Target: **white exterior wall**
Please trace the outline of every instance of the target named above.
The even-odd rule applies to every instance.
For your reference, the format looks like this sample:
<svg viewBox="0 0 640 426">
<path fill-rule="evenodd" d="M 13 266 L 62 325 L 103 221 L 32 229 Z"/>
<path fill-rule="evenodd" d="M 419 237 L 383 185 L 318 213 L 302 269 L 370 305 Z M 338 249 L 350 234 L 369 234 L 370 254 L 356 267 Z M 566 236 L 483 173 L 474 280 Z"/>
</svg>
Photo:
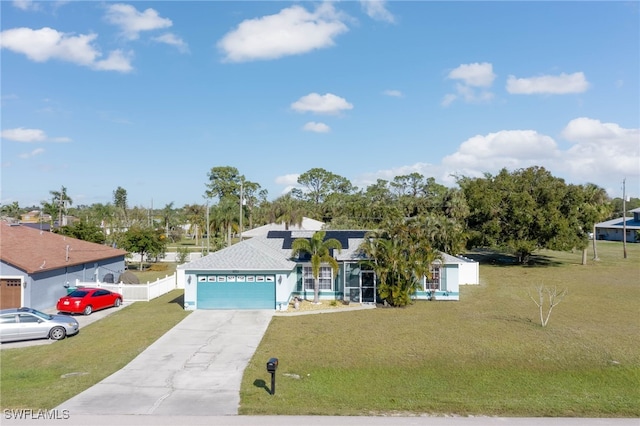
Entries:
<svg viewBox="0 0 640 426">
<path fill-rule="evenodd" d="M 474 261 L 468 261 L 459 265 L 459 283 L 462 285 L 479 285 L 479 263 Z"/>
<path fill-rule="evenodd" d="M 287 310 L 291 297 L 291 293 L 294 291 L 296 283 L 296 269 L 295 269 L 287 274 L 276 274 L 276 310 Z"/>
</svg>

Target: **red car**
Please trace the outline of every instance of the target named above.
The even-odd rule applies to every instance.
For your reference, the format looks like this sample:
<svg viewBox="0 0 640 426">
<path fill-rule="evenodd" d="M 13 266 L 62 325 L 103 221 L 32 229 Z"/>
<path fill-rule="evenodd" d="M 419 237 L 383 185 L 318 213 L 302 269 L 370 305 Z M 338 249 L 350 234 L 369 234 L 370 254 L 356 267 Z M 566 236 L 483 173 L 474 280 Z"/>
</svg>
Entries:
<svg viewBox="0 0 640 426">
<path fill-rule="evenodd" d="M 78 288 L 66 296 L 60 298 L 56 306 L 57 310 L 64 313 L 82 313 L 85 315 L 89 315 L 94 311 L 112 307 L 118 307 L 121 305 L 123 298 L 121 294 L 98 288 L 86 288 Z"/>
</svg>

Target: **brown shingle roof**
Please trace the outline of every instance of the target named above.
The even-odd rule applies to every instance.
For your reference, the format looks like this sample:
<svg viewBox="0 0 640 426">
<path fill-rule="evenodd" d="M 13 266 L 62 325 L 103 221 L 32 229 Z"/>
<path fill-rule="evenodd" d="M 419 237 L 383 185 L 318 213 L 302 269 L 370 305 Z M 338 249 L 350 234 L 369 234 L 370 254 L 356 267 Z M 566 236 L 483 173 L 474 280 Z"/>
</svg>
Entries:
<svg viewBox="0 0 640 426">
<path fill-rule="evenodd" d="M 126 251 L 53 233 L 18 225 L 12 225 L 0 220 L 0 259 L 4 262 L 25 271 L 29 274 L 92 262 L 127 255 Z"/>
</svg>

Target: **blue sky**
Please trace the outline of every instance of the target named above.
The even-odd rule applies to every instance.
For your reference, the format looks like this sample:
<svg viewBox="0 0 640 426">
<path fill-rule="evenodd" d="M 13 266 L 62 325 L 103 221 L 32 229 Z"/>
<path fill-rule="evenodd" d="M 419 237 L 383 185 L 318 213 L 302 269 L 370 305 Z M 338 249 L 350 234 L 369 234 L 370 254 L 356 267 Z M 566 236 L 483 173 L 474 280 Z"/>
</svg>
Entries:
<svg viewBox="0 0 640 426">
<path fill-rule="evenodd" d="M 75 205 L 111 202 L 117 186 L 127 190 L 129 206 L 202 204 L 208 172 L 215 166 L 234 166 L 249 180 L 259 183 L 273 199 L 295 186 L 298 175 L 316 166 L 340 175 L 362 189 L 379 179 L 417 172 L 453 187 L 454 175 L 476 176 L 538 165 L 573 184 L 596 183 L 615 197 L 622 197 L 622 180 L 626 179 L 627 196 L 640 197 L 640 2 L 483 2 L 379 1 L 303 2 L 199 1 L 191 2 L 1 1 L 1 204 L 18 201 L 21 206 L 37 205 L 65 185 Z"/>
</svg>

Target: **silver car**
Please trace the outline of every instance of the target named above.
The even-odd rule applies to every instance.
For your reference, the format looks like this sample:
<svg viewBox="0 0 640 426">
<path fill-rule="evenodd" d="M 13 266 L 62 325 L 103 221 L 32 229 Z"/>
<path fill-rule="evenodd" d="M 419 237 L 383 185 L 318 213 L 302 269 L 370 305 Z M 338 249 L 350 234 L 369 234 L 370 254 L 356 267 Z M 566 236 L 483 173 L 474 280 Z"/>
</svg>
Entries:
<svg viewBox="0 0 640 426">
<path fill-rule="evenodd" d="M 30 308 L 22 307 L 24 308 L 17 308 L 0 310 L 0 342 L 4 342 L 44 338 L 49 338 L 55 340 L 59 340 L 63 339 L 67 336 L 78 333 L 79 329 L 79 323 L 75 318 L 64 315 L 52 315 Z"/>
</svg>

